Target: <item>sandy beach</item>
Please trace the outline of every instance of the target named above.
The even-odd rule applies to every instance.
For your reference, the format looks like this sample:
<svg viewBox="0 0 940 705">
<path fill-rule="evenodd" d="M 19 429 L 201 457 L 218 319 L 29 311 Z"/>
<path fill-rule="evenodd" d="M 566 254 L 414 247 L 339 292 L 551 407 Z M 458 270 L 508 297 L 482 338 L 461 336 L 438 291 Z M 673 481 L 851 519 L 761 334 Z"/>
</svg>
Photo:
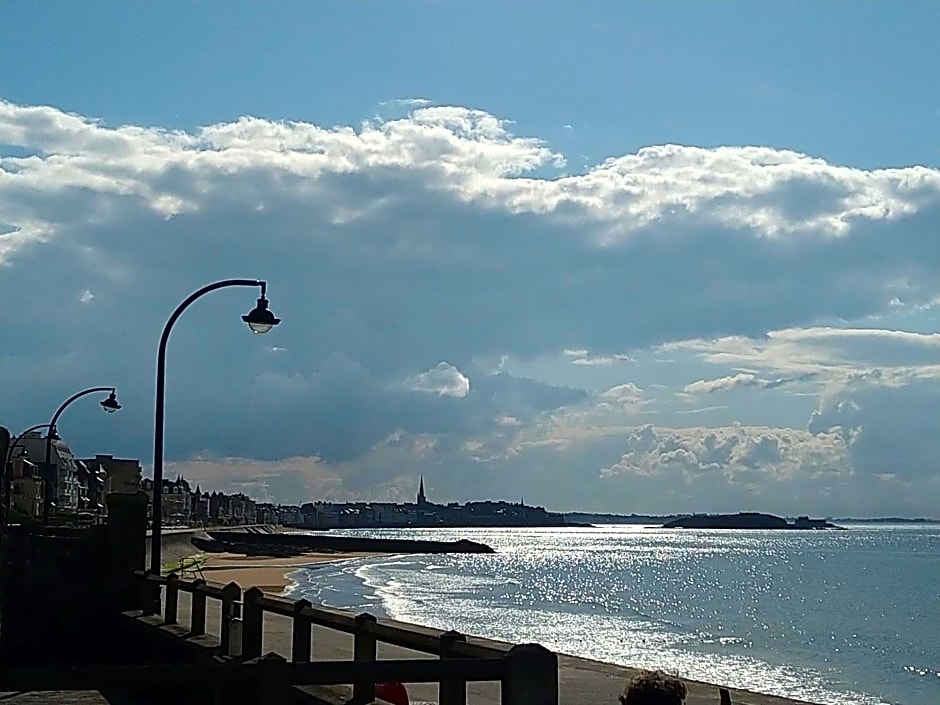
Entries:
<svg viewBox="0 0 940 705">
<path fill-rule="evenodd" d="M 209 582 L 224 583 L 235 582 L 244 588 L 257 587 L 268 593 L 281 595 L 291 583 L 288 576 L 294 571 L 302 567 L 357 558 L 366 558 L 385 554 L 373 553 L 306 553 L 301 555 L 286 557 L 247 556 L 233 553 L 214 553 L 205 555 L 205 560 L 195 572 Z M 185 577 L 190 578 L 195 577 L 192 571 L 186 571 Z"/>
</svg>

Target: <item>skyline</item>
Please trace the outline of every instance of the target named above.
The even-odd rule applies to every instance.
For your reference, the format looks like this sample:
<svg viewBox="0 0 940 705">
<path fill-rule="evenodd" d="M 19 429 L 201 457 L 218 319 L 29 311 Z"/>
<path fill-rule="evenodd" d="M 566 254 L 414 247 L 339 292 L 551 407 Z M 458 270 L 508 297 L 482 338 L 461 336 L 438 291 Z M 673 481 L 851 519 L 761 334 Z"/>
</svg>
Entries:
<svg viewBox="0 0 940 705">
<path fill-rule="evenodd" d="M 495 39 L 483 31 L 498 5 L 411 3 L 390 7 L 283 2 L 264 12 L 256 5 L 205 2 L 177 21 L 181 3 L 130 11 L 107 3 L 57 11 L 25 4 L 3 9 L 14 21 L 0 24 L 0 63 L 16 68 L 0 84 L 0 286 L 4 340 L 0 369 L 0 421 L 15 433 L 46 418 L 71 391 L 93 384 L 115 386 L 125 408 L 111 419 L 77 404 L 58 423 L 79 456 L 102 451 L 151 463 L 155 358 L 160 329 L 173 308 L 199 285 L 229 276 L 266 279 L 271 307 L 285 321 L 267 336 L 251 336 L 239 317 L 255 303 L 253 292 L 220 292 L 199 302 L 181 318 L 169 343 L 165 473 L 265 501 L 407 499 L 419 474 L 440 501 L 520 497 L 553 511 L 668 514 L 749 510 L 822 516 L 936 516 L 940 462 L 940 246 L 940 90 L 930 78 L 940 69 L 940 52 L 900 32 L 940 32 L 933 4 L 910 2 L 897 12 L 845 3 L 770 9 L 638 4 L 532 12 L 532 2 L 508 3 Z M 423 41 L 399 40 L 409 25 Z"/>
</svg>

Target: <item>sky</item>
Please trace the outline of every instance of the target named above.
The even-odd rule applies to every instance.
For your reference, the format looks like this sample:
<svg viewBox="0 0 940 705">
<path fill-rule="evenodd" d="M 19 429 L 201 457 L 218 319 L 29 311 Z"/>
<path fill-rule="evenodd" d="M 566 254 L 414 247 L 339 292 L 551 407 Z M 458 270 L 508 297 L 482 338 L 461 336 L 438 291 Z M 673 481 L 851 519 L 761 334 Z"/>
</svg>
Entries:
<svg viewBox="0 0 940 705">
<path fill-rule="evenodd" d="M 225 289 L 197 301 L 174 327 L 167 361 L 166 472 L 183 474 L 204 488 L 244 492 L 266 501 L 412 500 L 422 473 L 432 502 L 519 498 L 554 510 L 635 513 L 755 511 L 826 516 L 936 516 L 940 484 L 940 155 L 940 16 L 933 1 L 894 3 L 495 2 L 166 2 L 0 3 L 0 375 L 0 421 L 15 433 L 48 419 L 61 401 L 84 386 L 116 386 L 124 409 L 106 417 L 89 397 L 66 410 L 59 432 L 81 457 L 101 452 L 152 461 L 155 360 L 160 331 L 176 305 L 204 283 L 232 277 L 266 279 L 271 308 L 284 322 L 267 336 L 253 336 L 240 320 L 258 296 L 251 289 Z"/>
</svg>

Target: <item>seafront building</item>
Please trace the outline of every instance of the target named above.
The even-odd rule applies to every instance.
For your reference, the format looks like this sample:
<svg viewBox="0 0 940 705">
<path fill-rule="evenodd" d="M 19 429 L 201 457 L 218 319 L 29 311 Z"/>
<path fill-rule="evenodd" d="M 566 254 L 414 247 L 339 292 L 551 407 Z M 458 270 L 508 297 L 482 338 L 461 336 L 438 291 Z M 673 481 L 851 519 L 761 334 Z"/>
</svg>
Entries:
<svg viewBox="0 0 940 705">
<path fill-rule="evenodd" d="M 45 485 L 38 465 L 32 462 L 27 457 L 15 457 L 11 462 L 11 484 L 10 488 L 11 496 L 11 507 L 15 513 L 35 519 L 41 516 L 43 503 Z"/>
<path fill-rule="evenodd" d="M 89 509 L 88 485 L 82 483 L 88 479 L 82 477 L 78 462 L 67 443 L 57 436 L 53 436 L 50 448 L 49 463 L 55 468 L 51 475 L 53 487 L 44 486 L 43 493 L 52 492 L 56 513 L 78 513 Z M 45 461 L 47 439 L 38 431 L 24 435 L 19 441 L 20 458 L 24 458 L 42 468 Z"/>
</svg>

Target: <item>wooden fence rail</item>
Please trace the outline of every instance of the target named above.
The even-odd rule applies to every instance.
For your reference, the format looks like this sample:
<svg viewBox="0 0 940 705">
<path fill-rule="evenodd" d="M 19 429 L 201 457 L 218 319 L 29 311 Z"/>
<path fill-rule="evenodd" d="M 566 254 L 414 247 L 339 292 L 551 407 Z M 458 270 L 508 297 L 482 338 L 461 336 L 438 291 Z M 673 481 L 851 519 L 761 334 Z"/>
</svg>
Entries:
<svg viewBox="0 0 940 705">
<path fill-rule="evenodd" d="M 220 651 L 252 665 L 249 670 L 270 674 L 276 672 L 280 682 L 298 685 L 353 684 L 353 702 L 370 703 L 375 699 L 375 684 L 386 681 L 439 683 L 439 705 L 467 705 L 467 682 L 500 681 L 503 705 L 558 705 L 558 662 L 556 654 L 537 644 L 524 644 L 511 647 L 468 642 L 462 634 L 378 621 L 372 614 L 358 614 L 268 595 L 256 587 L 243 592 L 238 584 L 217 585 L 201 579 L 189 580 L 137 571 L 141 610 L 145 616 L 161 614 L 167 624 L 178 624 L 179 592 L 191 594 L 189 634 L 197 636 L 206 634 L 207 599 L 221 603 L 219 630 Z M 353 661 L 310 662 L 313 625 L 353 635 Z M 292 643 L 291 664 L 280 657 L 259 660 L 262 655 L 265 614 L 278 615 L 292 619 Z M 377 643 L 389 644 L 437 657 L 433 659 L 381 660 L 377 658 Z M 233 668 L 229 665 L 213 667 L 203 666 L 207 673 L 192 678 L 216 677 L 208 674 L 222 674 L 226 680 L 245 677 L 222 672 Z M 154 667 L 138 668 L 140 679 L 150 678 Z"/>
</svg>

